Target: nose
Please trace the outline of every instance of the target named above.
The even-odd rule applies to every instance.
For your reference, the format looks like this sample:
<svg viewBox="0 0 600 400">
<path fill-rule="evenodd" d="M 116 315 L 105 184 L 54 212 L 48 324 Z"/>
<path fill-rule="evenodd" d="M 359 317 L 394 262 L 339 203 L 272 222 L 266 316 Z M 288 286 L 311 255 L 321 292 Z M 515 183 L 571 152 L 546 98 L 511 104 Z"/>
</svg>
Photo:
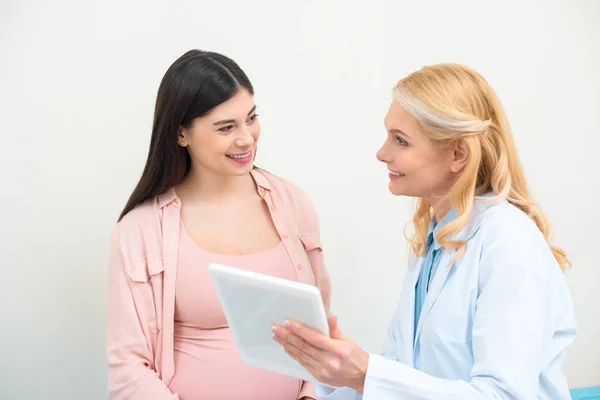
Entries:
<svg viewBox="0 0 600 400">
<path fill-rule="evenodd" d="M 236 139 L 235 143 L 237 147 L 242 148 L 248 148 L 253 146 L 254 142 L 255 141 L 253 136 L 250 131 L 251 130 L 246 130 L 242 132 L 241 132 L 239 136 Z"/>
<path fill-rule="evenodd" d="M 385 163 L 389 163 L 389 158 L 385 146 L 386 148 L 385 143 L 384 144 L 376 153 L 376 158 L 381 162 Z"/>
</svg>

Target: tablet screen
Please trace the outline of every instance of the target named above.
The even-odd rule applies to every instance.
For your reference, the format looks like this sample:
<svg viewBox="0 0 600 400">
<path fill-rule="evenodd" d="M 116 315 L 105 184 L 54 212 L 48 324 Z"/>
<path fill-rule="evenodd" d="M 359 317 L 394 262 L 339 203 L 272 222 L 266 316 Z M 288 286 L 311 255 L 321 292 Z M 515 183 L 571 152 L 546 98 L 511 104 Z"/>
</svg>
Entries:
<svg viewBox="0 0 600 400">
<path fill-rule="evenodd" d="M 301 364 L 285 353 L 281 345 L 272 339 L 271 327 L 275 324 L 283 324 L 286 319 L 293 319 L 329 335 L 326 315 L 319 290 L 314 286 L 221 265 L 211 264 L 208 269 L 242 359 L 245 363 L 308 381 L 316 381 Z"/>
</svg>

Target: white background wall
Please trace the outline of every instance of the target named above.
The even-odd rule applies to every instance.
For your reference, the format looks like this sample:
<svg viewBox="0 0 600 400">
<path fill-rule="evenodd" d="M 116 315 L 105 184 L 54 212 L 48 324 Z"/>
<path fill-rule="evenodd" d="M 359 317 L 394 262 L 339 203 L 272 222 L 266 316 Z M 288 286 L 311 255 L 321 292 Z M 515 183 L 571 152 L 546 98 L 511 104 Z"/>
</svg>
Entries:
<svg viewBox="0 0 600 400">
<path fill-rule="evenodd" d="M 600 4 L 597 0 L 404 2 L 389 0 L 371 0 L 360 7 L 347 0 L 263 1 L 55 1 L 0 0 L 0 253 L 0 398 L 8 400 L 37 399 L 105 399 L 104 337 L 108 235 L 143 168 L 149 141 L 154 102 L 159 81 L 169 65 L 187 49 L 200 48 L 223 52 L 238 61 L 254 82 L 263 128 L 258 164 L 300 185 L 312 198 L 320 214 L 326 255 L 334 286 L 333 308 L 346 332 L 368 350 L 378 351 L 385 337 L 386 325 L 396 303 L 406 265 L 406 247 L 401 231 L 411 215 L 411 201 L 392 197 L 387 191 L 386 169 L 375 160 L 375 153 L 385 136 L 382 120 L 390 102 L 390 89 L 399 78 L 424 64 L 447 61 L 466 63 L 481 71 L 496 88 L 508 112 L 533 193 L 554 221 L 556 243 L 567 249 L 575 268 L 567 274 L 581 331 L 565 362 L 571 386 L 600 385 L 600 266 L 598 262 L 599 191 L 600 71 Z"/>
</svg>

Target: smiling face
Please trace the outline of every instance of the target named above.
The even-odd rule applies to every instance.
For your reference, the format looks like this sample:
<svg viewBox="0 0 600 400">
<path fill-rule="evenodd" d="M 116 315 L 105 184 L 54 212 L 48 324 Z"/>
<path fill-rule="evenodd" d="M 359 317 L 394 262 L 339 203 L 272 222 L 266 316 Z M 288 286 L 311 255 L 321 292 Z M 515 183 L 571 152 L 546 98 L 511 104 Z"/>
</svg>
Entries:
<svg viewBox="0 0 600 400">
<path fill-rule="evenodd" d="M 257 115 L 253 97 L 246 89 L 240 89 L 232 98 L 216 107 L 204 116 L 196 118 L 189 127 L 180 129 L 178 138 L 179 144 L 187 148 L 189 152 L 193 169 L 205 170 L 222 175 L 232 175 L 239 176 L 248 173 L 253 167 L 254 155 L 261 130 Z"/>
<path fill-rule="evenodd" d="M 415 117 L 408 113 L 397 100 L 393 98 L 384 122 L 387 132 L 387 137 L 383 145 L 377 153 L 378 160 L 386 164 L 389 171 L 389 189 L 392 194 L 428 198 L 447 195 L 456 179 L 455 170 L 455 153 L 452 148 L 443 148 L 433 143 L 427 136 Z"/>
</svg>

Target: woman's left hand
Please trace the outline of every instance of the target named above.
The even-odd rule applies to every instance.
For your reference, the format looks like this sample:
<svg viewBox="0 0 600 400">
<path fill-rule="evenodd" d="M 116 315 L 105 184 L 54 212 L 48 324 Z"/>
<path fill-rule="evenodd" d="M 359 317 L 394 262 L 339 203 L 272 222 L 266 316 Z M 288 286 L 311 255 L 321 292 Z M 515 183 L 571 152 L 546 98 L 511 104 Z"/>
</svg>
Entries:
<svg viewBox="0 0 600 400">
<path fill-rule="evenodd" d="M 356 345 L 351 339 L 343 335 L 337 325 L 337 319 L 334 315 L 328 317 L 330 333 L 330 338 L 295 321 L 286 321 L 285 326 L 276 325 L 273 329 L 273 338 L 284 347 L 285 351 L 308 370 L 316 379 L 322 383 L 336 387 L 350 387 L 362 393 L 369 359 L 369 354 Z"/>
</svg>

